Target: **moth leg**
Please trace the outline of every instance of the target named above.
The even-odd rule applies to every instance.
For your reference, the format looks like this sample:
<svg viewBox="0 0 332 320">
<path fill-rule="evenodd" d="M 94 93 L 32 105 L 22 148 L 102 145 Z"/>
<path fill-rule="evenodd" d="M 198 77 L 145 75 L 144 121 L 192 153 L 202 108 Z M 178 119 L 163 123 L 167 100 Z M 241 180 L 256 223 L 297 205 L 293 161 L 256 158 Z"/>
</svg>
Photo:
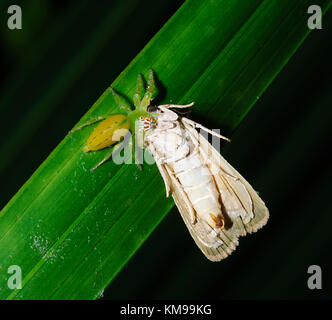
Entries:
<svg viewBox="0 0 332 320">
<path fill-rule="evenodd" d="M 202 129 L 207 132 L 211 134 L 212 135 L 219 137 L 221 139 L 225 140 L 229 142 L 231 141 L 230 139 L 224 136 L 218 134 L 213 131 L 208 129 L 200 124 L 193 121 L 187 118 L 182 118 L 182 121 L 194 127 L 194 128 L 198 128 Z"/>
<path fill-rule="evenodd" d="M 149 146 L 149 150 L 152 154 L 154 158 L 161 175 L 164 181 L 166 191 L 166 195 L 167 199 L 169 197 L 170 187 L 169 179 L 167 178 L 167 174 L 165 168 L 161 163 L 159 156 L 156 151 L 153 145 L 151 143 Z"/>
<path fill-rule="evenodd" d="M 110 159 L 113 153 L 114 152 L 118 150 L 123 146 L 124 142 L 125 141 L 121 141 L 121 142 L 115 145 L 105 156 L 99 163 L 92 168 L 91 167 L 91 171 L 93 171 L 106 162 L 106 161 Z"/>
<path fill-rule="evenodd" d="M 106 119 L 108 117 L 106 116 L 100 116 L 96 118 L 94 118 L 83 124 L 74 128 L 75 129 L 70 130 L 69 133 L 72 133 L 76 131 L 80 130 L 85 127 L 91 125 L 95 123 Z"/>
</svg>

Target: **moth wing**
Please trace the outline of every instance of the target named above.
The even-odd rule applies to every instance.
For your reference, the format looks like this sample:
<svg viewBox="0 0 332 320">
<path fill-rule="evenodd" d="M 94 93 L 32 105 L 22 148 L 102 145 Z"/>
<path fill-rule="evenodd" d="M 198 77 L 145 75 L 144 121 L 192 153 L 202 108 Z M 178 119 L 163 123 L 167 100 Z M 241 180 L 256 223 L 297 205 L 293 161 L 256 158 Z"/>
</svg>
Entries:
<svg viewBox="0 0 332 320">
<path fill-rule="evenodd" d="M 233 233 L 226 235 L 218 229 L 214 229 L 205 222 L 200 220 L 199 216 L 195 215 L 194 209 L 183 188 L 173 173 L 168 164 L 162 164 L 157 160 L 161 156 L 153 145 L 149 145 L 149 150 L 153 155 L 155 157 L 158 168 L 165 182 L 167 195 L 168 195 L 168 190 L 170 190 L 175 203 L 192 237 L 197 245 L 208 259 L 212 261 L 219 261 L 224 258 L 225 258 L 235 249 L 238 244 L 237 236 Z M 192 216 L 194 215 L 196 219 L 194 225 L 192 222 Z"/>
<path fill-rule="evenodd" d="M 191 221 L 188 205 L 188 199 L 184 199 L 185 195 L 180 188 L 182 188 L 174 175 L 170 171 L 167 165 L 164 165 L 169 176 L 171 183 L 172 196 L 177 207 L 190 233 L 196 244 L 208 259 L 212 261 L 219 261 L 227 257 L 235 249 L 238 244 L 238 238 L 233 234 L 226 234 L 217 229 L 215 229 L 210 226 L 204 221 L 200 220 L 198 216 L 196 216 L 197 221 L 193 224 Z"/>
<path fill-rule="evenodd" d="M 251 233 L 256 231 L 265 225 L 269 217 L 269 212 L 265 204 L 248 182 L 235 170 L 207 140 L 190 125 L 186 122 L 182 122 L 192 139 L 198 141 L 199 150 L 205 162 L 208 166 L 214 178 L 219 191 L 224 209 L 226 213 L 232 221 L 232 225 L 231 229 L 239 236 L 243 236 L 247 232 Z"/>
</svg>

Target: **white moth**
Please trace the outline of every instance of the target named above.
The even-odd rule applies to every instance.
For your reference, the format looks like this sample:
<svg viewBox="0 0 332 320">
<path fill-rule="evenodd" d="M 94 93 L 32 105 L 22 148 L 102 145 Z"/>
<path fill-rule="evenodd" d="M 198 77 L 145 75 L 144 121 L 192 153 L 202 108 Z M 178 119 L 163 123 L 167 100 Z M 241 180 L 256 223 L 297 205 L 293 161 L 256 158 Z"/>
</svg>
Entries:
<svg viewBox="0 0 332 320">
<path fill-rule="evenodd" d="M 142 116 L 139 120 L 144 133 L 144 147 L 148 149 L 154 158 L 165 184 L 167 197 L 171 193 L 185 223 L 197 245 L 210 261 L 219 261 L 227 257 L 237 246 L 239 237 L 256 231 L 267 223 L 269 211 L 254 189 L 249 184 L 213 147 L 195 128 L 199 128 L 222 139 L 228 139 L 209 130 L 197 123 L 184 117 L 180 117 L 169 108 L 187 108 L 194 104 L 187 105 L 161 105 L 154 108 L 153 112 L 158 114 L 157 120 L 153 128 L 153 119 Z"/>
</svg>

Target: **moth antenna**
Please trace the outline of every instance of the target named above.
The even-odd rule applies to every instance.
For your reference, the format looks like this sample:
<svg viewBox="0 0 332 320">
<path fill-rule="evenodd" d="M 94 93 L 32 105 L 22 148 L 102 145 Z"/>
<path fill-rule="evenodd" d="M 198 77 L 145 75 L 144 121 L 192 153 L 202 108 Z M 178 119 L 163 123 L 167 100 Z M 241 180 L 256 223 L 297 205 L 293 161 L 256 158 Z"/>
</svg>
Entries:
<svg viewBox="0 0 332 320">
<path fill-rule="evenodd" d="M 194 102 L 189 103 L 191 104 L 182 105 L 178 105 L 170 104 L 162 105 L 159 107 L 170 108 L 175 108 L 180 109 L 192 107 L 194 104 Z"/>
<path fill-rule="evenodd" d="M 190 125 L 195 128 L 199 128 L 203 130 L 212 135 L 219 137 L 221 139 L 225 140 L 229 142 L 231 142 L 231 140 L 230 139 L 215 132 L 199 124 L 194 121 L 190 120 L 187 118 L 182 118 L 182 121 Z"/>
</svg>

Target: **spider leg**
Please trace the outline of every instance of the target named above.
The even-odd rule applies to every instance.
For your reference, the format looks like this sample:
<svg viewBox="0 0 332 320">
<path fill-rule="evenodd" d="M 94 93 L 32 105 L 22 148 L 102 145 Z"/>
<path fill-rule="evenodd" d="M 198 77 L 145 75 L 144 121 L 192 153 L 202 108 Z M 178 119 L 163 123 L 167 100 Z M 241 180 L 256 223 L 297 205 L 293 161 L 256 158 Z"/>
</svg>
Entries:
<svg viewBox="0 0 332 320">
<path fill-rule="evenodd" d="M 151 102 L 158 94 L 158 90 L 155 83 L 154 73 L 152 69 L 150 69 L 148 78 L 146 91 L 140 103 L 140 105 L 139 109 L 143 111 L 147 111 L 147 109 L 151 103 Z"/>
<path fill-rule="evenodd" d="M 146 91 L 150 93 L 151 95 L 151 100 L 152 100 L 158 95 L 159 91 L 156 85 L 155 80 L 154 73 L 152 69 L 150 69 L 147 83 L 147 87 Z"/>
<path fill-rule="evenodd" d="M 137 158 L 136 149 L 136 143 L 135 138 L 133 139 L 134 138 L 130 139 L 130 145 L 132 152 L 132 159 L 133 163 L 135 163 L 140 171 L 144 170 L 143 169 L 143 167 L 141 163 Z"/>
<path fill-rule="evenodd" d="M 134 105 L 136 109 L 139 109 L 141 101 L 141 100 L 144 96 L 145 93 L 144 82 L 143 78 L 141 73 L 140 72 L 137 79 L 137 83 L 135 93 L 133 97 L 133 99 Z"/>
<path fill-rule="evenodd" d="M 114 99 L 114 100 L 121 110 L 124 110 L 126 112 L 130 112 L 132 111 L 130 105 L 125 98 L 121 96 L 111 87 L 109 89 Z"/>
<path fill-rule="evenodd" d="M 111 158 L 112 154 L 118 150 L 123 147 L 124 141 L 121 141 L 121 142 L 115 145 L 105 156 L 99 163 L 92 168 L 91 167 L 91 171 L 93 171 L 103 164 L 108 160 Z"/>
<path fill-rule="evenodd" d="M 104 120 L 109 116 L 100 116 L 96 118 L 94 118 L 81 125 L 76 127 L 73 129 L 68 132 L 71 133 L 72 133 L 76 131 L 80 130 L 85 127 L 93 124 L 100 121 Z"/>
</svg>

